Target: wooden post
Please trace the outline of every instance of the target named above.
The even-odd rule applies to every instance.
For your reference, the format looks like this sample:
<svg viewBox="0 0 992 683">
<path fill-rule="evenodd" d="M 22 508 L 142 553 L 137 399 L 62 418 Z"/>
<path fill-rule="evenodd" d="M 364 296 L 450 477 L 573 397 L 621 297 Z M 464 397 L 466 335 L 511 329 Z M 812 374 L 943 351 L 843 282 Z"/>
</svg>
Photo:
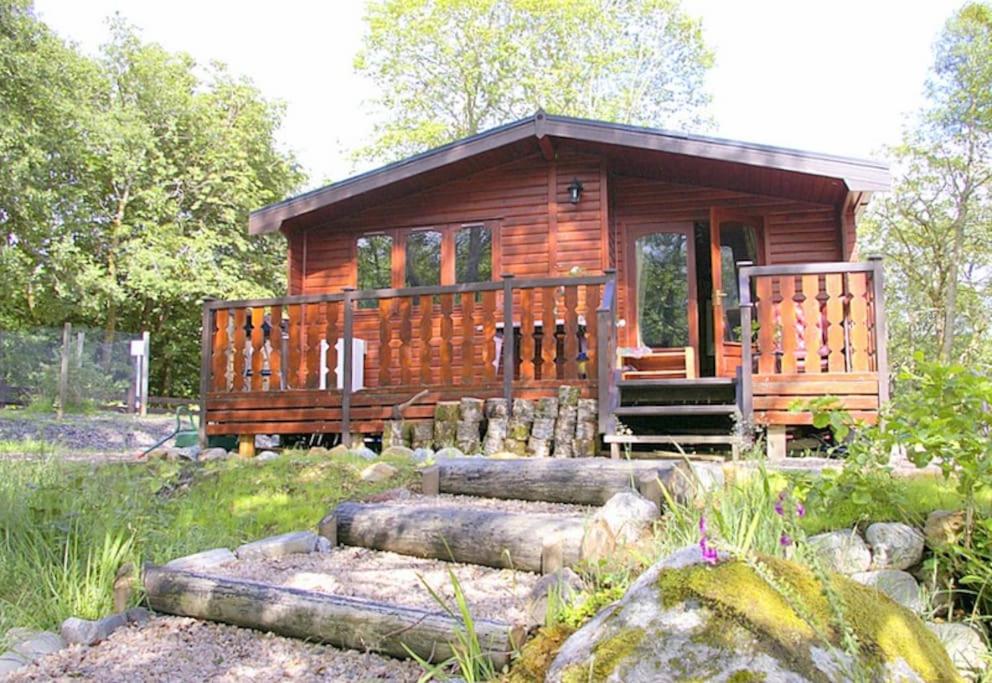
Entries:
<svg viewBox="0 0 992 683">
<path fill-rule="evenodd" d="M 63 419 L 68 385 L 69 366 L 71 350 L 70 348 L 71 340 L 71 323 L 65 322 L 63 330 L 63 336 L 61 354 L 60 372 L 58 390 L 58 400 L 57 415 L 58 419 Z"/>
<path fill-rule="evenodd" d="M 440 467 L 437 465 L 433 465 L 422 470 L 422 495 L 427 496 L 437 496 L 440 492 Z"/>
<path fill-rule="evenodd" d="M 514 337 L 513 314 L 513 291 L 512 284 L 513 274 L 506 273 L 502 275 L 504 299 L 503 304 L 503 349 L 504 397 L 508 406 L 512 406 L 512 390 L 514 371 Z"/>
<path fill-rule="evenodd" d="M 767 428 L 767 459 L 771 461 L 777 461 L 784 460 L 787 456 L 787 428 L 783 425 L 769 425 Z"/>
<path fill-rule="evenodd" d="M 868 258 L 872 266 L 873 307 L 875 322 L 876 365 L 878 377 L 878 387 L 880 407 L 889 400 L 889 373 L 887 351 L 887 323 L 884 302 L 884 281 L 882 257 L 878 255 L 873 255 Z"/>
<path fill-rule="evenodd" d="M 751 300 L 750 277 L 750 268 L 753 262 L 747 261 L 740 262 L 738 289 L 740 303 L 741 325 L 741 372 L 739 377 L 740 389 L 740 408 L 743 421 L 748 425 L 753 425 L 752 335 L 752 321 L 753 305 Z"/>
<path fill-rule="evenodd" d="M 139 386 L 140 415 L 146 417 L 147 413 L 149 378 L 150 354 L 150 333 L 146 330 L 142 335 L 142 341 L 141 372 Z"/>
<path fill-rule="evenodd" d="M 615 355 L 611 349 L 611 340 L 616 333 L 615 328 L 616 323 L 614 302 L 616 297 L 615 286 L 615 269 L 605 269 L 604 273 L 608 278 L 603 291 L 603 297 L 596 312 L 597 318 L 597 365 L 598 415 L 598 430 L 600 434 L 613 434 L 615 430 L 612 417 L 611 392 L 615 368 Z"/>
<path fill-rule="evenodd" d="M 354 312 L 353 308 L 354 294 L 354 288 L 345 286 L 343 303 L 344 313 L 342 344 L 343 361 L 342 366 L 341 426 L 341 435 L 342 443 L 347 447 L 351 446 L 350 414 L 353 370 L 353 322 Z"/>
<path fill-rule="evenodd" d="M 251 458 L 255 456 L 255 445 L 254 434 L 241 434 L 239 437 L 239 457 Z"/>
<path fill-rule="evenodd" d="M 201 359 L 200 382 L 199 413 L 199 444 L 201 448 L 206 448 L 208 442 L 207 431 L 207 396 L 210 386 L 212 359 L 213 329 L 214 323 L 214 314 L 209 305 L 215 300 L 211 297 L 205 297 L 203 303 L 201 337 Z"/>
</svg>

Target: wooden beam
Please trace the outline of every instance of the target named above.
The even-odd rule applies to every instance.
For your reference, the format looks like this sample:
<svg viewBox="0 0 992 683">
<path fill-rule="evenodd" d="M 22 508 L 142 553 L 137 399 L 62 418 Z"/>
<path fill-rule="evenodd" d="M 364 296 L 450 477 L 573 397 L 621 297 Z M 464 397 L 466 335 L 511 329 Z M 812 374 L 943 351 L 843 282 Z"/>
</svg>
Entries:
<svg viewBox="0 0 992 683">
<path fill-rule="evenodd" d="M 452 656 L 451 643 L 457 642 L 457 633 L 464 628 L 461 621 L 443 613 L 244 580 L 206 575 L 160 567 L 145 566 L 143 581 L 149 606 L 157 612 L 220 622 L 360 651 L 372 651 L 400 658 L 409 658 L 407 648 L 418 656 L 433 662 L 444 661 Z M 485 653 L 499 669 L 508 662 L 511 652 L 523 642 L 523 630 L 507 623 L 475 618 L 474 627 Z"/>
<path fill-rule="evenodd" d="M 537 137 L 537 143 L 543 158 L 547 161 L 553 161 L 556 157 L 556 151 L 552 140 L 546 136 Z"/>
</svg>

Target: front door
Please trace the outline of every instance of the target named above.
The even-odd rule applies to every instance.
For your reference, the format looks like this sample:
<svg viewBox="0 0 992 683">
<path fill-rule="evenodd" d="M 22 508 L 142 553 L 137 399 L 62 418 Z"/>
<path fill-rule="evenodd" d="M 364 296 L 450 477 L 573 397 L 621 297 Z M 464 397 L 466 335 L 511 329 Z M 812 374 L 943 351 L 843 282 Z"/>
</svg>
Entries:
<svg viewBox="0 0 992 683">
<path fill-rule="evenodd" d="M 627 317 L 629 326 L 628 343 L 645 352 L 649 350 L 661 354 L 682 355 L 687 376 L 698 375 L 698 317 L 693 223 L 650 223 L 625 226 L 627 250 L 627 288 L 628 296 Z"/>
<path fill-rule="evenodd" d="M 734 376 L 741 359 L 741 342 L 745 335 L 741 328 L 740 299 L 738 280 L 739 263 L 747 261 L 759 266 L 764 263 L 763 221 L 761 217 L 743 215 L 717 209 L 711 212 L 710 231 L 712 284 L 713 334 L 716 374 L 725 377 Z"/>
</svg>

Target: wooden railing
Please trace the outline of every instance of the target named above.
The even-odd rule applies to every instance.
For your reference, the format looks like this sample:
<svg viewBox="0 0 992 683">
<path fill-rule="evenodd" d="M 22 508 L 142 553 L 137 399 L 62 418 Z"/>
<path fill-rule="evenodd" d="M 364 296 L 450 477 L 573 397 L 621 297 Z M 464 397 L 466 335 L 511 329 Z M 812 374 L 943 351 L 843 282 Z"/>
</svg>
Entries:
<svg viewBox="0 0 992 683">
<path fill-rule="evenodd" d="M 348 288 L 340 293 L 225 302 L 209 301 L 204 303 L 201 380 L 202 409 L 206 415 L 206 399 L 221 401 L 243 397 L 238 409 L 256 399 L 261 407 L 267 397 L 314 391 L 340 394 L 332 420 L 344 436 L 350 436 L 353 403 L 361 392 L 389 397 L 391 404 L 402 402 L 408 393 L 432 387 L 496 390 L 509 400 L 517 389 L 573 383 L 595 386 L 612 353 L 602 351 L 602 339 L 615 339 L 615 304 L 603 305 L 614 299 L 615 277 L 610 271 L 597 276 L 521 279 L 505 274 L 501 281 L 443 286 L 355 291 Z M 347 353 L 356 342 L 365 345 L 365 354 Z M 364 359 L 361 368 L 354 366 L 355 359 Z"/>
<path fill-rule="evenodd" d="M 745 263 L 739 270 L 739 290 L 741 294 L 741 324 L 743 337 L 751 341 L 741 345 L 741 408 L 746 417 L 758 411 L 784 418 L 789 404 L 805 396 L 838 395 L 842 407 L 870 416 L 888 399 L 888 365 L 886 347 L 886 327 L 883 300 L 883 272 L 880 258 L 864 263 L 825 263 L 794 265 L 755 266 Z"/>
</svg>

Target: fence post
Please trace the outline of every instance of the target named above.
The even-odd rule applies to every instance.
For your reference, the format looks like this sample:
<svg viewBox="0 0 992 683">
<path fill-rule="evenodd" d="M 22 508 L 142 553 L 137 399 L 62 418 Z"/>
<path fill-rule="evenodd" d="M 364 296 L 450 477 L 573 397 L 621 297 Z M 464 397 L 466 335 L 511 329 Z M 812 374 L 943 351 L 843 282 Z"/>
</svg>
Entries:
<svg viewBox="0 0 992 683">
<path fill-rule="evenodd" d="M 150 334 L 147 330 L 142 333 L 142 359 L 140 385 L 140 416 L 147 416 L 147 409 L 149 390 L 150 349 Z"/>
<path fill-rule="evenodd" d="M 515 335 L 513 323 L 513 295 L 512 280 L 515 275 L 508 273 L 502 274 L 504 299 L 503 304 L 503 350 L 504 390 L 504 398 L 507 402 L 508 410 L 512 408 L 512 388 L 514 376 L 514 339 Z"/>
<path fill-rule="evenodd" d="M 751 299 L 750 268 L 754 263 L 747 261 L 742 261 L 739 265 L 738 286 L 741 320 L 741 366 L 739 395 L 742 420 L 751 428 L 753 421 L 752 337 L 752 319 L 753 305 Z"/>
<path fill-rule="evenodd" d="M 878 376 L 878 387 L 880 407 L 889 400 L 889 371 L 887 353 L 887 326 L 886 313 L 884 305 L 884 280 L 882 255 L 871 255 L 868 260 L 872 265 L 873 304 L 875 318 L 876 365 Z"/>
<path fill-rule="evenodd" d="M 210 308 L 210 304 L 215 299 L 211 297 L 205 297 L 203 301 L 201 343 L 200 397 L 199 404 L 199 442 L 201 448 L 206 448 L 208 443 L 207 428 L 207 396 L 210 386 L 214 318 L 213 320 L 213 312 Z"/>
<path fill-rule="evenodd" d="M 616 367 L 616 359 L 611 340 L 616 333 L 615 328 L 616 323 L 614 302 L 616 297 L 615 288 L 615 269 L 607 269 L 603 272 L 608 277 L 602 298 L 595 314 L 597 318 L 597 356 L 598 412 L 598 431 L 602 434 L 611 434 L 615 432 L 612 416 L 612 390 Z"/>
<path fill-rule="evenodd" d="M 353 369 L 353 299 L 355 289 L 351 287 L 343 287 L 344 297 L 343 301 L 344 313 L 342 348 L 343 357 L 342 362 L 341 430 L 342 443 L 347 447 L 351 447 L 350 415 Z"/>
<path fill-rule="evenodd" d="M 63 330 L 63 337 L 61 351 L 60 375 L 59 377 L 57 418 L 61 420 L 64 415 L 68 383 L 69 367 L 71 351 L 70 347 L 71 343 L 71 322 L 65 322 Z"/>
</svg>

